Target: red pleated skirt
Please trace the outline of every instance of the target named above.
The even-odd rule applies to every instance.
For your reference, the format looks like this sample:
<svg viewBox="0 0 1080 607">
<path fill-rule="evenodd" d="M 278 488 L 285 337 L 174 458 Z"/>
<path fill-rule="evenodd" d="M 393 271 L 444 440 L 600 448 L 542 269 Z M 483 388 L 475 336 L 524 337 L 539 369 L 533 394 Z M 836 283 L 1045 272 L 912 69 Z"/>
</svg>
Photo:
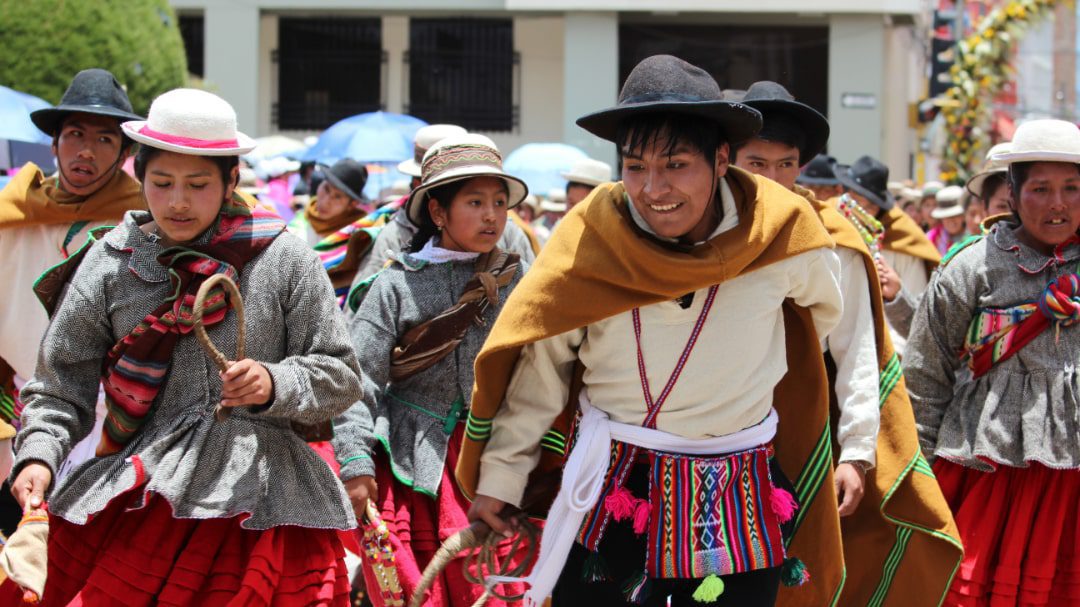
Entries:
<svg viewBox="0 0 1080 607">
<path fill-rule="evenodd" d="M 965 556 L 944 602 L 945 607 L 1057 607 L 1080 606 L 1080 470 L 1056 470 L 1034 463 L 1028 468 L 1000 466 L 992 473 L 982 472 L 940 459 L 934 464 L 934 471 L 955 518 L 965 549 Z"/>
<path fill-rule="evenodd" d="M 344 551 L 337 531 L 286 526 L 261 531 L 242 529 L 239 517 L 224 519 L 175 519 L 170 504 L 157 494 L 149 494 L 145 508 L 131 509 L 142 488 L 136 488 L 119 496 L 83 526 L 50 515 L 47 585 L 41 603 L 44 607 L 190 605 L 241 606 L 348 606 L 350 586 L 344 561 Z M 9 580 L 0 585 L 0 605 L 21 605 L 22 591 Z"/>
<path fill-rule="evenodd" d="M 377 506 L 389 532 L 399 580 L 407 600 L 412 597 L 424 570 L 444 540 L 468 525 L 467 514 L 469 503 L 459 489 L 452 476 L 458 459 L 463 436 L 463 424 L 459 424 L 454 434 L 450 437 L 444 471 L 436 498 L 416 492 L 396 479 L 391 472 L 388 460 L 381 450 L 375 456 L 378 491 Z M 435 581 L 424 603 L 425 607 L 467 607 L 473 604 L 483 592 L 483 588 L 467 581 L 463 574 L 463 557 L 452 560 Z M 383 607 L 373 572 L 365 556 L 362 565 L 369 598 L 375 607 Z M 498 590 L 505 594 L 523 593 L 525 588 L 523 584 L 499 585 Z M 503 606 L 508 604 L 493 598 L 487 601 L 486 606 Z M 500 559 L 512 558 L 507 549 L 500 553 Z"/>
</svg>

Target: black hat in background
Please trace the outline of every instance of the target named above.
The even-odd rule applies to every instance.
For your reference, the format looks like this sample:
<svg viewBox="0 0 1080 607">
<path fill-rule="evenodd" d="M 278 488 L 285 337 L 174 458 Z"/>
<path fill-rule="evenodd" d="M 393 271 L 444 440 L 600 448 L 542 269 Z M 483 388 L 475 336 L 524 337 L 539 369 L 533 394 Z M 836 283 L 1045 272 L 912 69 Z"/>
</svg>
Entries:
<svg viewBox="0 0 1080 607">
<path fill-rule="evenodd" d="M 843 186 L 863 196 L 883 210 L 891 210 L 895 204 L 895 199 L 887 187 L 889 170 L 887 166 L 876 159 L 869 156 L 862 156 L 851 166 L 837 165 L 834 168 L 835 175 Z"/>
<path fill-rule="evenodd" d="M 30 115 L 32 122 L 41 130 L 51 136 L 55 136 L 63 119 L 73 113 L 83 113 L 114 118 L 120 122 L 145 120 L 144 118 L 134 113 L 127 94 L 113 75 L 105 69 L 94 68 L 81 71 L 74 77 L 57 106 L 34 111 Z"/>
<path fill-rule="evenodd" d="M 737 102 L 725 101 L 718 84 L 707 72 L 679 58 L 669 55 L 655 55 L 642 60 L 631 72 L 621 89 L 616 106 L 581 117 L 576 122 L 579 126 L 601 138 L 614 142 L 619 124 L 627 118 L 650 113 L 675 113 L 696 116 L 716 122 L 729 143 L 742 142 L 755 135 L 761 127 L 761 117 L 757 111 Z"/>
<path fill-rule="evenodd" d="M 367 180 L 368 175 L 366 167 L 361 163 L 350 158 L 345 158 L 328 167 L 323 167 L 322 173 L 325 180 L 354 200 L 362 200 L 362 192 Z"/>
<path fill-rule="evenodd" d="M 829 123 L 823 115 L 812 107 L 797 101 L 782 85 L 771 81 L 760 81 L 752 84 L 741 99 L 742 103 L 757 110 L 762 114 L 763 124 L 756 137 L 769 141 L 774 134 L 776 140 L 795 142 L 800 151 L 800 166 L 806 165 L 818 154 L 824 150 L 830 133 Z"/>
<path fill-rule="evenodd" d="M 834 166 L 837 162 L 834 157 L 823 154 L 818 154 L 805 166 L 795 182 L 801 185 L 835 186 L 841 184 L 834 173 Z"/>
</svg>

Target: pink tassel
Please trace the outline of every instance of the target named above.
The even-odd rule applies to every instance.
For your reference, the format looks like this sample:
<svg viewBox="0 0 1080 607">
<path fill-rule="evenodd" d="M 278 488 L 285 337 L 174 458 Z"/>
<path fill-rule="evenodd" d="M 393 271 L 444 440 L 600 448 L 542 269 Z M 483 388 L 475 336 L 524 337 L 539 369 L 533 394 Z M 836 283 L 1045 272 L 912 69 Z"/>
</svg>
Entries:
<svg viewBox="0 0 1080 607">
<path fill-rule="evenodd" d="M 792 495 L 787 491 L 773 485 L 770 497 L 770 506 L 773 513 L 777 516 L 780 523 L 786 523 L 792 519 L 798 506 Z"/>
<path fill-rule="evenodd" d="M 606 509 L 612 516 L 614 520 L 619 521 L 625 520 L 633 515 L 635 498 L 625 487 L 618 487 L 605 498 L 604 505 Z"/>
<path fill-rule="evenodd" d="M 639 499 L 634 507 L 633 520 L 633 530 L 635 534 L 640 535 L 644 533 L 648 527 L 650 511 L 650 504 L 645 500 Z"/>
</svg>

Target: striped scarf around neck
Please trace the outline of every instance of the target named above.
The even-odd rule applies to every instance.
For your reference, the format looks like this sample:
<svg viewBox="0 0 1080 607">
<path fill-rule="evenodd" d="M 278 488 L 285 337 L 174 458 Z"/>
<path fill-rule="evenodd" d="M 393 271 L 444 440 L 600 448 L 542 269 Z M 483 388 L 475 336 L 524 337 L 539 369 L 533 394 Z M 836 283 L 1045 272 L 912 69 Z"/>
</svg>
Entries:
<svg viewBox="0 0 1080 607">
<path fill-rule="evenodd" d="M 101 456 L 119 452 L 135 435 L 147 419 L 154 401 L 169 373 L 173 352 L 180 338 L 193 330 L 193 307 L 196 293 L 207 276 L 222 273 L 238 281 L 238 274 L 248 262 L 270 245 L 285 228 L 285 223 L 274 213 L 249 206 L 236 194 L 224 203 L 209 242 L 203 245 L 169 247 L 158 256 L 158 260 L 168 271 L 171 295 L 137 325 L 132 331 L 113 346 L 103 361 L 102 377 L 107 413 L 96 455 Z M 224 291 L 217 287 L 207 299 L 203 319 L 204 325 L 210 326 L 222 321 L 227 313 L 228 304 Z"/>
</svg>

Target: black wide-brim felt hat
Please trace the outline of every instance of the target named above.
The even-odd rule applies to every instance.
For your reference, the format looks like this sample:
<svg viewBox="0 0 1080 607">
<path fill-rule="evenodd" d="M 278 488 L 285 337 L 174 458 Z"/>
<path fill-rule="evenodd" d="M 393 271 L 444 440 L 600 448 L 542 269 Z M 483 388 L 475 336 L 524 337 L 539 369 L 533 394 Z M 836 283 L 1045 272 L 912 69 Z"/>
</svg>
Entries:
<svg viewBox="0 0 1080 607">
<path fill-rule="evenodd" d="M 762 114 L 764 125 L 758 136 L 764 136 L 769 130 L 770 117 L 776 118 L 782 116 L 792 119 L 805 134 L 805 142 L 800 148 L 799 166 L 804 166 L 825 149 L 830 133 L 830 126 L 825 116 L 810 106 L 797 101 L 782 85 L 771 81 L 759 81 L 750 86 L 741 100 L 742 103 L 757 110 Z"/>
<path fill-rule="evenodd" d="M 836 159 L 831 156 L 823 154 L 818 154 L 805 166 L 795 182 L 801 185 L 830 186 L 840 185 L 840 181 L 836 177 L 834 170 L 837 163 Z"/>
<path fill-rule="evenodd" d="M 719 86 L 707 72 L 679 58 L 669 55 L 655 55 L 642 60 L 631 72 L 621 89 L 616 106 L 586 115 L 576 121 L 577 125 L 603 139 L 614 142 L 619 124 L 628 118 L 644 114 L 671 113 L 700 117 L 717 123 L 729 143 L 740 143 L 753 137 L 761 127 L 761 116 L 758 111 L 738 102 L 725 101 Z"/>
<path fill-rule="evenodd" d="M 895 205 L 895 199 L 892 193 L 888 191 L 888 167 L 876 159 L 869 156 L 863 156 L 850 166 L 838 164 L 834 166 L 834 172 L 837 178 L 843 186 L 863 196 L 883 210 L 891 210 Z"/>
<path fill-rule="evenodd" d="M 142 116 L 135 114 L 127 95 L 118 81 L 108 70 L 92 68 L 78 72 L 73 79 L 57 106 L 34 111 L 30 115 L 32 122 L 42 131 L 51 136 L 55 136 L 63 119 L 73 113 L 82 113 L 115 118 L 120 122 L 145 120 Z"/>
<path fill-rule="evenodd" d="M 368 177 L 368 173 L 364 164 L 350 158 L 337 161 L 334 165 L 321 169 L 325 180 L 354 200 L 362 201 L 362 193 Z"/>
</svg>

